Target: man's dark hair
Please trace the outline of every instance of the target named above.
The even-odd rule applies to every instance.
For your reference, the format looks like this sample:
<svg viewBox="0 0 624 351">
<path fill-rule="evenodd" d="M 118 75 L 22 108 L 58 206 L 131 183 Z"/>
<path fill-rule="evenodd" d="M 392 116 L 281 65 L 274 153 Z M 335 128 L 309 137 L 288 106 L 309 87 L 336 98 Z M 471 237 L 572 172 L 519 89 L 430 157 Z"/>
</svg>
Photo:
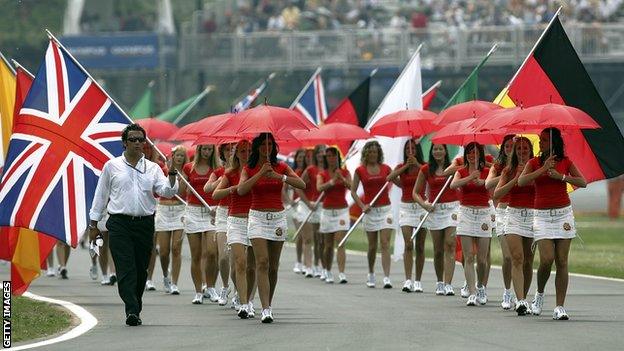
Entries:
<svg viewBox="0 0 624 351">
<path fill-rule="evenodd" d="M 130 131 L 138 131 L 142 132 L 144 138 L 146 138 L 146 133 L 144 129 L 139 124 L 133 123 L 134 124 L 130 124 L 123 129 L 122 134 L 122 142 L 126 142 L 128 138 L 128 135 Z"/>
</svg>

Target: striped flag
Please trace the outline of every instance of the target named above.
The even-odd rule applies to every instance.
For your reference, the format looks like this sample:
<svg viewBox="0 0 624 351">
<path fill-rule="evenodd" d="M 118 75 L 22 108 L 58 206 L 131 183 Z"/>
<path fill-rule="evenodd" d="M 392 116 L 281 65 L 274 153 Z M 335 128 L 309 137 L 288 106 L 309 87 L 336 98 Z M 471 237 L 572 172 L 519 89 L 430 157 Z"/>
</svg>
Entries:
<svg viewBox="0 0 624 351">
<path fill-rule="evenodd" d="M 299 112 L 316 125 L 320 125 L 324 123 L 328 116 L 324 88 L 321 76 L 321 68 L 318 68 L 304 87 L 291 108 Z"/>
<path fill-rule="evenodd" d="M 271 73 L 268 78 L 263 81 L 258 87 L 252 90 L 237 103 L 233 108 L 233 112 L 239 112 L 248 109 L 258 97 L 266 88 L 271 79 L 273 79 L 276 73 Z"/>
</svg>

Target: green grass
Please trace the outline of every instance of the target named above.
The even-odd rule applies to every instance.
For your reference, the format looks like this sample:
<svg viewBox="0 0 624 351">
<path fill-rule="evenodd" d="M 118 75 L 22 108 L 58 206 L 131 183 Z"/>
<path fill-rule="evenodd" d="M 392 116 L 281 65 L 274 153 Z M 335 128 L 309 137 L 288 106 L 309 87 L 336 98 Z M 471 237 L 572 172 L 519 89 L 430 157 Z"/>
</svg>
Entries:
<svg viewBox="0 0 624 351">
<path fill-rule="evenodd" d="M 11 306 L 12 308 L 11 314 L 12 328 L 12 342 L 17 342 L 39 338 L 50 335 L 56 334 L 68 328 L 71 324 L 71 316 L 68 312 L 61 308 L 50 304 L 18 296 L 12 296 Z"/>
<path fill-rule="evenodd" d="M 576 216 L 577 232 L 583 242 L 578 237 L 572 241 L 572 247 L 569 256 L 569 264 L 570 272 L 618 278 L 624 278 L 624 220 L 610 221 L 606 217 L 596 216 Z M 368 246 L 367 240 L 364 232 L 359 227 L 350 237 L 347 243 L 347 249 L 359 251 L 366 251 Z M 498 240 L 493 237 L 491 249 L 492 265 L 502 265 L 502 255 Z M 432 238 L 428 235 L 426 240 L 425 251 L 426 258 L 433 258 Z M 533 266 L 537 268 L 539 257 L 537 253 Z"/>
</svg>

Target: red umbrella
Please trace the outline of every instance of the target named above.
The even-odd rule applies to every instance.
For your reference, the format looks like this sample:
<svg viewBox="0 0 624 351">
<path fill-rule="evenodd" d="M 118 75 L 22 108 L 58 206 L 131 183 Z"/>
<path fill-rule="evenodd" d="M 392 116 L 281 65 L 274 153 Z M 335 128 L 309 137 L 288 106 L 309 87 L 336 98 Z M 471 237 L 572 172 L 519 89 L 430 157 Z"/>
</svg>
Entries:
<svg viewBox="0 0 624 351">
<path fill-rule="evenodd" d="M 359 139 L 370 139 L 372 135 L 362 128 L 356 125 L 345 123 L 331 123 L 329 124 L 325 124 L 316 129 L 308 131 L 304 130 L 297 130 L 292 132 L 292 135 L 297 139 L 306 145 L 327 144 L 332 144 L 338 142 L 351 141 Z"/>
<path fill-rule="evenodd" d="M 440 129 L 440 127 L 432 123 L 437 115 L 431 111 L 409 110 L 402 110 L 397 112 L 389 114 L 383 117 L 371 126 L 370 131 L 371 135 L 376 135 L 394 137 L 408 136 L 413 138 L 422 136 Z"/>
<path fill-rule="evenodd" d="M 272 133 L 277 140 L 279 136 L 282 140 L 291 139 L 294 137 L 289 133 L 295 130 L 312 130 L 318 127 L 298 112 L 285 108 L 267 105 L 260 105 L 238 113 L 221 127 L 216 129 L 212 136 L 219 137 L 244 138 L 262 133 Z"/>
<path fill-rule="evenodd" d="M 446 125 L 451 123 L 468 119 L 474 119 L 480 117 L 493 110 L 502 109 L 500 105 L 495 104 L 491 102 L 478 100 L 471 101 L 454 105 L 444 110 L 439 114 L 439 118 L 434 121 L 434 124 L 442 125 Z"/>
<path fill-rule="evenodd" d="M 188 140 L 196 140 L 198 136 L 202 134 L 209 133 L 224 125 L 235 114 L 231 113 L 222 114 L 211 116 L 207 116 L 200 120 L 186 125 L 180 128 L 175 134 L 171 136 L 171 140 L 183 141 Z"/>
<path fill-rule="evenodd" d="M 161 153 L 165 155 L 165 157 L 169 157 L 173 148 L 177 145 L 174 144 L 169 142 L 159 142 L 155 144 L 155 146 Z"/>
<path fill-rule="evenodd" d="M 145 118 L 143 119 L 139 119 L 135 121 L 139 125 L 144 128 L 147 135 L 150 139 L 159 140 L 168 140 L 171 136 L 177 132 L 179 128 L 175 125 L 169 122 L 163 121 L 156 118 Z"/>
<path fill-rule="evenodd" d="M 512 108 L 505 108 L 501 109 L 493 110 L 477 118 L 472 120 L 471 126 L 478 130 L 481 129 L 492 129 L 490 130 L 507 128 L 511 129 L 513 124 L 517 122 L 515 122 L 516 115 L 523 109 L 519 107 L 514 107 Z"/>
<path fill-rule="evenodd" d="M 474 120 L 469 119 L 452 123 L 445 126 L 434 134 L 431 142 L 438 144 L 464 145 L 471 142 L 477 142 L 484 145 L 496 145 L 501 144 L 504 137 L 508 133 L 504 130 L 475 129 L 470 126 Z"/>
<path fill-rule="evenodd" d="M 564 130 L 565 129 L 597 129 L 601 127 L 588 114 L 581 110 L 574 107 L 551 103 L 539 105 L 519 110 L 511 120 L 510 126 L 514 128 L 518 127 L 524 130 L 532 130 L 553 127 Z"/>
</svg>

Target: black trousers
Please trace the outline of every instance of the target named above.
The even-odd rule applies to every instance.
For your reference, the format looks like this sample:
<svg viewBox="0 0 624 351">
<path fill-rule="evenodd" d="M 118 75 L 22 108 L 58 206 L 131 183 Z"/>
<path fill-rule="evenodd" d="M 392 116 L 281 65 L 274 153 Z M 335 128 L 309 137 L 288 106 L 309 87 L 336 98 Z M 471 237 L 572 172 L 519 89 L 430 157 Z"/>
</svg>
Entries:
<svg viewBox="0 0 624 351">
<path fill-rule="evenodd" d="M 142 298 L 147 278 L 147 271 L 153 248 L 154 224 L 154 216 L 135 218 L 128 216 L 111 214 L 106 224 L 109 231 L 110 248 L 116 271 L 118 282 L 118 292 L 125 305 L 126 315 L 131 314 L 139 315 L 142 310 Z"/>
</svg>

